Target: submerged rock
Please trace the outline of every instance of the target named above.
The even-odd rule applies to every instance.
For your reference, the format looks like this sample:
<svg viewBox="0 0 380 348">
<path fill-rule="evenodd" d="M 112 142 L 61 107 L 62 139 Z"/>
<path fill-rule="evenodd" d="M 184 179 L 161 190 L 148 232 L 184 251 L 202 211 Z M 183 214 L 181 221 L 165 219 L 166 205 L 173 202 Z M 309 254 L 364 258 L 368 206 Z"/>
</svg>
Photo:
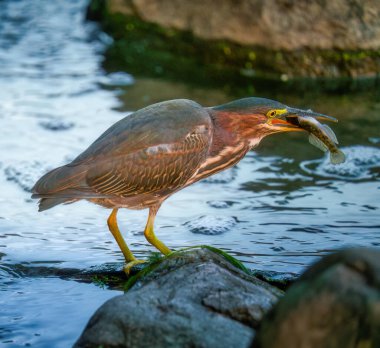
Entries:
<svg viewBox="0 0 380 348">
<path fill-rule="evenodd" d="M 228 261 L 229 257 L 206 248 L 174 253 L 151 268 L 150 272 L 143 271 L 126 294 L 114 298 L 107 302 L 94 314 L 75 346 L 76 348 L 85 347 L 207 347 L 248 347 L 254 335 L 254 330 L 264 313 L 268 311 L 283 293 L 281 291 L 249 275 L 242 266 L 238 268 Z"/>
<path fill-rule="evenodd" d="M 375 249 L 348 249 L 326 257 L 306 271 L 304 275 L 294 284 L 268 315 L 264 319 L 258 331 L 252 348 L 281 348 L 285 347 L 314 348 L 326 347 L 331 348 L 345 348 L 380 347 L 380 251 Z"/>
</svg>

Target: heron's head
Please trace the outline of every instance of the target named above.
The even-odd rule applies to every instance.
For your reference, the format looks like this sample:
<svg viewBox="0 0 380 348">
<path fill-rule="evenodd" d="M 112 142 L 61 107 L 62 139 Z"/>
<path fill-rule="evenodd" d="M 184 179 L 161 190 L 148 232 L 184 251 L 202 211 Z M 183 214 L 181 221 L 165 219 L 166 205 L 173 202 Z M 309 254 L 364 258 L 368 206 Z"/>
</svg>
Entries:
<svg viewBox="0 0 380 348">
<path fill-rule="evenodd" d="M 250 97 L 233 101 L 229 103 L 218 106 L 212 108 L 216 114 L 221 116 L 220 118 L 225 120 L 224 127 L 231 132 L 238 133 L 239 136 L 247 139 L 253 144 L 257 143 L 264 137 L 274 133 L 294 131 L 302 131 L 298 124 L 298 117 L 306 116 L 313 117 L 319 120 L 327 120 L 337 122 L 335 118 L 308 110 L 293 108 L 276 101 L 264 98 Z"/>
</svg>

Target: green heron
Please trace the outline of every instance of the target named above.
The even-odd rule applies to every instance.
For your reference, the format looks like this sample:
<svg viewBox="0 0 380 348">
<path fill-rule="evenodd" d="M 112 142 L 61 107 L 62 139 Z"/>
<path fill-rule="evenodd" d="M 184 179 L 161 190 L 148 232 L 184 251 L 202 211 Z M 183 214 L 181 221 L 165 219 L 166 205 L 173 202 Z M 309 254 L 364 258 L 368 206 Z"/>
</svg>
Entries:
<svg viewBox="0 0 380 348">
<path fill-rule="evenodd" d="M 238 162 L 267 135 L 288 131 L 301 131 L 300 126 L 290 122 L 291 117 L 299 115 L 313 117 L 317 119 L 329 119 L 329 117 L 309 110 L 295 109 L 269 99 L 251 97 L 238 100 L 222 105 L 213 107 L 204 107 L 193 101 L 181 99 L 162 102 L 141 109 L 118 121 L 101 135 L 91 146 L 70 163 L 52 170 L 39 179 L 32 190 L 32 198 L 39 198 L 39 212 L 62 203 L 70 203 L 83 199 L 113 209 L 107 221 L 109 229 L 116 240 L 127 262 L 125 268 L 127 274 L 132 266 L 143 261 L 136 259 L 124 240 L 119 230 L 117 222 L 118 208 L 141 209 L 149 208 L 149 214 L 144 233 L 146 240 L 167 256 L 172 251 L 155 236 L 153 227 L 156 214 L 164 201 L 176 192 L 198 181 L 232 166 Z"/>
</svg>

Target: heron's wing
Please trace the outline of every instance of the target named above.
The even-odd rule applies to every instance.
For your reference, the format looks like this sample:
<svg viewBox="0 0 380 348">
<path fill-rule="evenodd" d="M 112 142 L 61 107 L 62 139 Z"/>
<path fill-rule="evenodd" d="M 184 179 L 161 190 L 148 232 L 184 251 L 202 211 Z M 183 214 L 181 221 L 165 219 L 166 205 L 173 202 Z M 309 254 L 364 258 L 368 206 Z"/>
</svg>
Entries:
<svg viewBox="0 0 380 348">
<path fill-rule="evenodd" d="M 124 198 L 142 194 L 153 194 L 158 192 L 162 195 L 166 195 L 185 185 L 193 174 L 199 169 L 201 163 L 206 159 L 210 144 L 210 129 L 202 125 L 194 128 L 179 141 L 173 143 L 169 143 L 150 146 L 132 153 L 117 155 L 110 158 L 98 161 L 89 168 L 86 179 L 88 186 L 96 193 L 102 195 L 119 196 Z"/>
<path fill-rule="evenodd" d="M 134 192 L 155 191 L 175 185 L 180 185 L 197 170 L 198 163 L 203 160 L 208 150 L 211 139 L 212 125 L 210 116 L 199 104 L 186 100 L 174 100 L 153 105 L 140 110 L 121 120 L 111 127 L 102 135 L 85 151 L 69 164 L 56 169 L 46 174 L 37 182 L 32 190 L 34 198 L 46 198 L 57 197 L 68 200 L 86 198 L 104 198 L 110 195 L 122 195 L 126 196 Z"/>
<path fill-rule="evenodd" d="M 103 161 L 121 155 L 125 156 L 150 147 L 162 144 L 170 144 L 179 143 L 192 131 L 199 126 L 211 127 L 211 120 L 207 111 L 198 104 L 189 100 L 180 99 L 176 100 L 168 101 L 152 105 L 138 111 L 124 118 L 116 123 L 107 130 L 86 150 L 67 166 L 74 166 L 86 163 L 92 163 L 95 161 Z"/>
</svg>

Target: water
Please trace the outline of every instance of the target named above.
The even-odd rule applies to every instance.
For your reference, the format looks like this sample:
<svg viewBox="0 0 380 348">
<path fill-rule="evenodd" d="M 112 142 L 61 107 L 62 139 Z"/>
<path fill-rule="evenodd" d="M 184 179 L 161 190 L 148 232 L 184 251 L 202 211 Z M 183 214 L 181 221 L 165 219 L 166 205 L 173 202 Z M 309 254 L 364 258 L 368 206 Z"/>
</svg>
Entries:
<svg viewBox="0 0 380 348">
<path fill-rule="evenodd" d="M 104 301 L 120 292 L 54 275 L 66 269 L 82 270 L 123 259 L 106 226 L 108 210 L 83 201 L 37 214 L 36 202 L 31 200 L 28 190 L 45 171 L 68 161 L 85 149 L 98 135 L 128 112 L 156 101 L 180 97 L 195 99 L 205 105 L 214 105 L 233 99 L 222 90 L 195 88 L 184 83 L 133 77 L 126 73 L 108 74 L 101 69 L 102 51 L 110 39 L 93 25 L 83 20 L 86 1 L 3 1 L 0 12 L 0 332 L 0 346 L 9 347 L 33 346 L 42 347 L 68 347 L 77 339 L 89 317 Z M 347 163 L 333 168 L 322 153 L 308 144 L 306 134 L 283 134 L 265 139 L 257 150 L 248 154 L 237 167 L 189 187 L 170 198 L 162 207 L 156 221 L 157 235 L 173 249 L 200 244 L 209 244 L 229 251 L 252 268 L 299 273 L 314 260 L 331 251 L 348 246 L 380 247 L 380 97 L 377 91 L 355 94 L 314 94 L 306 91 L 303 95 L 280 94 L 258 91 L 258 95 L 272 97 L 290 105 L 309 108 L 338 117 L 341 122 L 333 126 L 347 156 Z M 132 249 L 138 257 L 146 257 L 152 249 L 144 239 L 143 232 L 147 211 L 126 211 L 119 212 L 120 226 Z M 37 272 L 49 269 L 48 276 Z"/>
</svg>

